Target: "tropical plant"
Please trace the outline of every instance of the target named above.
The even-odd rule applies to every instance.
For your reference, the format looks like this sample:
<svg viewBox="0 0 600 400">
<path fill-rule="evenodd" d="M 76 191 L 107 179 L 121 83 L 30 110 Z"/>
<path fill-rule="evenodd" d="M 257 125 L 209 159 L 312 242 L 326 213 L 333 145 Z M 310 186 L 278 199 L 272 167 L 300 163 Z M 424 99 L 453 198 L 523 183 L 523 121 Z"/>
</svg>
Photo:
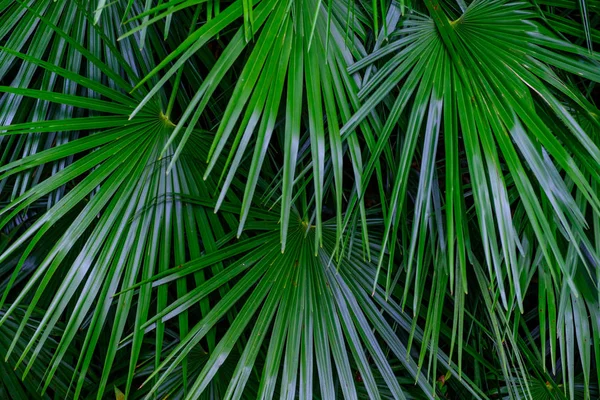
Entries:
<svg viewBox="0 0 600 400">
<path fill-rule="evenodd" d="M 600 376 L 600 114 L 598 108 L 600 73 L 600 2 L 588 0 L 370 0 L 97 0 L 0 0 L 0 399 L 154 399 L 291 398 L 310 399 L 597 399 Z"/>
</svg>

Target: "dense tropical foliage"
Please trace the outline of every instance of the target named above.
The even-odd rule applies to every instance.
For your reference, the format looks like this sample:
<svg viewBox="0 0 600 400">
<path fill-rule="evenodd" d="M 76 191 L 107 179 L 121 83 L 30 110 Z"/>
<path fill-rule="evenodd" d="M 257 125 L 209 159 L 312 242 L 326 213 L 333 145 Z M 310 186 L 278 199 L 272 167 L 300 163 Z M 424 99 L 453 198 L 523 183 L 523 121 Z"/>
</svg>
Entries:
<svg viewBox="0 0 600 400">
<path fill-rule="evenodd" d="M 233 398 L 336 399 L 597 399 L 600 370 L 600 94 L 600 2 L 587 0 L 96 0 L 0 0 L 0 399 L 226 399 Z"/>
</svg>

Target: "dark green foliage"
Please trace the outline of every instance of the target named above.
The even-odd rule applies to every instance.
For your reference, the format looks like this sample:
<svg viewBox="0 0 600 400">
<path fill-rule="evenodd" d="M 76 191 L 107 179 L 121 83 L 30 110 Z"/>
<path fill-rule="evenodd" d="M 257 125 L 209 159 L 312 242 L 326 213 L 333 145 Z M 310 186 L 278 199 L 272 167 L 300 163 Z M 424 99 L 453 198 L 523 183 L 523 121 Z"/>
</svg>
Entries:
<svg viewBox="0 0 600 400">
<path fill-rule="evenodd" d="M 600 73 L 600 5 L 597 1 L 413 0 L 145 0 L 0 0 L 0 399 L 226 399 L 233 398 L 336 399 L 598 399 L 600 351 L 600 112 L 598 108 Z"/>
</svg>

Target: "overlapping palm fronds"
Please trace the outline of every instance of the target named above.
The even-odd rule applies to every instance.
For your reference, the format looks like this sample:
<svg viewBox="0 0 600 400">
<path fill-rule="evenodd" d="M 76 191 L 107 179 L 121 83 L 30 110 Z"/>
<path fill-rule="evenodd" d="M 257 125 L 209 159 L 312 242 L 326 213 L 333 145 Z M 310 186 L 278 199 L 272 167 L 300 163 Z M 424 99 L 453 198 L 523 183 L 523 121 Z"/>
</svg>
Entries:
<svg viewBox="0 0 600 400">
<path fill-rule="evenodd" d="M 600 115 L 597 105 L 600 72 L 598 3 L 593 1 L 490 0 L 398 1 L 374 0 L 202 0 L 114 1 L 20 0 L 0 3 L 0 398 L 120 398 L 483 399 L 593 399 L 598 397 L 600 346 Z"/>
</svg>

